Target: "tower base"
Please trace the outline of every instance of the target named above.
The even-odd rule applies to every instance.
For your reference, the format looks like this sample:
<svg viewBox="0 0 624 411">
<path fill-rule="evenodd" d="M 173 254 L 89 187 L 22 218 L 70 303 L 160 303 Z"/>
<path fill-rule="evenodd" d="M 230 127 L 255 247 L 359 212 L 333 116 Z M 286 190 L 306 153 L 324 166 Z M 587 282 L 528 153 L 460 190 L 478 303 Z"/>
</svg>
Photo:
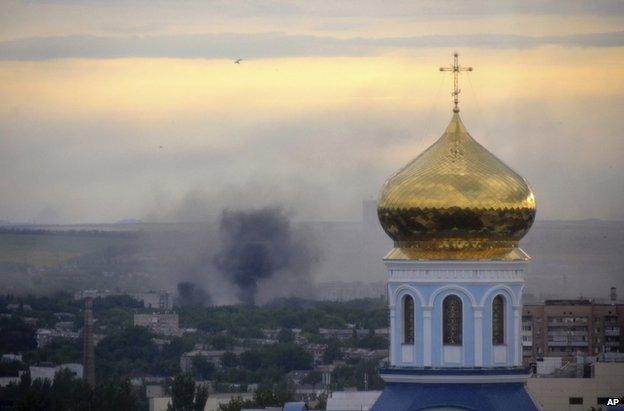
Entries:
<svg viewBox="0 0 624 411">
<path fill-rule="evenodd" d="M 380 370 L 380 374 L 386 382 L 386 387 L 370 411 L 410 411 L 434 409 L 439 410 L 522 411 L 540 410 L 526 390 L 527 371 L 519 367 L 493 369 L 465 368 L 446 369 L 420 368 L 389 368 Z"/>
</svg>

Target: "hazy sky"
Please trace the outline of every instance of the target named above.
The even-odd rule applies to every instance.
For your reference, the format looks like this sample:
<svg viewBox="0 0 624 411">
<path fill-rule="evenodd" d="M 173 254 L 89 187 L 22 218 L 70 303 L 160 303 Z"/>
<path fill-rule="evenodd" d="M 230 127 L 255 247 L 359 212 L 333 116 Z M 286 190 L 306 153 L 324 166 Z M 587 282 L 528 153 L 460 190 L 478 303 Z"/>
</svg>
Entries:
<svg viewBox="0 0 624 411">
<path fill-rule="evenodd" d="M 311 1 L 303 2 L 255 1 L 1 1 L 0 11 L 0 220 L 48 222 L 106 222 L 129 218 L 167 221 L 213 218 L 224 206 L 251 207 L 279 203 L 294 211 L 299 219 L 359 220 L 362 198 L 375 198 L 384 179 L 440 136 L 450 118 L 452 79 L 437 68 L 450 63 L 454 49 L 475 71 L 462 78 L 461 108 L 465 124 L 474 137 L 529 180 L 537 195 L 539 219 L 624 219 L 624 139 L 622 123 L 624 101 L 624 1 Z"/>
</svg>

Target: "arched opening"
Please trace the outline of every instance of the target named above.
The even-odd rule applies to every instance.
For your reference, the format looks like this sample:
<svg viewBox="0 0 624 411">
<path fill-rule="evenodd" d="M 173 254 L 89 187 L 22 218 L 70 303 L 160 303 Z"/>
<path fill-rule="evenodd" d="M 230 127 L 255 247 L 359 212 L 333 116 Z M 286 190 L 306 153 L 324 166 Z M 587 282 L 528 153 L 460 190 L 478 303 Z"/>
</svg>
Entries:
<svg viewBox="0 0 624 411">
<path fill-rule="evenodd" d="M 492 345 L 505 345 L 505 302 L 503 296 L 499 294 L 493 299 L 492 306 Z"/>
<path fill-rule="evenodd" d="M 403 344 L 414 344 L 414 299 L 408 295 L 403 298 Z"/>
<path fill-rule="evenodd" d="M 443 302 L 443 345 L 462 345 L 462 301 L 457 295 L 448 295 Z"/>
</svg>

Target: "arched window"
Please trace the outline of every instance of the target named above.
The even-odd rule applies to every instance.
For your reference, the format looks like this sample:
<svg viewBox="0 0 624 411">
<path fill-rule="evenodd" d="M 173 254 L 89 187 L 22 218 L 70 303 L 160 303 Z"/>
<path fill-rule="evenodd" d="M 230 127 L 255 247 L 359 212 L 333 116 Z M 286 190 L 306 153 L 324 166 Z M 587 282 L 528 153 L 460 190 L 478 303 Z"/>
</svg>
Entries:
<svg viewBox="0 0 624 411">
<path fill-rule="evenodd" d="M 408 295 L 404 297 L 403 302 L 403 344 L 414 344 L 414 301 L 412 297 Z"/>
<path fill-rule="evenodd" d="M 448 345 L 462 345 L 462 301 L 457 295 L 448 295 L 443 302 L 443 344 Z"/>
<path fill-rule="evenodd" d="M 501 295 L 497 295 L 494 299 L 492 303 L 492 345 L 503 345 L 505 340 L 505 333 L 504 329 L 505 319 L 505 303 L 503 298 Z"/>
</svg>

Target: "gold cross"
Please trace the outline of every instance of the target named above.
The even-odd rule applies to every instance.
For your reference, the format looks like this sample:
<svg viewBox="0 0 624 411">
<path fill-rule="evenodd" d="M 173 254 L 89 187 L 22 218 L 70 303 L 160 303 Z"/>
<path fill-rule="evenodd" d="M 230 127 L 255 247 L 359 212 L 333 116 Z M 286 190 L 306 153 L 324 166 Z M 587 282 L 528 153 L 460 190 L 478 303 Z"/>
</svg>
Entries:
<svg viewBox="0 0 624 411">
<path fill-rule="evenodd" d="M 458 103 L 458 96 L 461 91 L 458 86 L 458 76 L 461 71 L 471 71 L 474 69 L 471 67 L 463 67 L 459 65 L 458 58 L 458 54 L 456 51 L 454 54 L 454 62 L 452 66 L 448 67 L 440 67 L 440 71 L 446 71 L 453 72 L 454 78 L 454 90 L 452 94 L 454 103 L 454 107 L 453 112 L 459 112 Z"/>
</svg>

